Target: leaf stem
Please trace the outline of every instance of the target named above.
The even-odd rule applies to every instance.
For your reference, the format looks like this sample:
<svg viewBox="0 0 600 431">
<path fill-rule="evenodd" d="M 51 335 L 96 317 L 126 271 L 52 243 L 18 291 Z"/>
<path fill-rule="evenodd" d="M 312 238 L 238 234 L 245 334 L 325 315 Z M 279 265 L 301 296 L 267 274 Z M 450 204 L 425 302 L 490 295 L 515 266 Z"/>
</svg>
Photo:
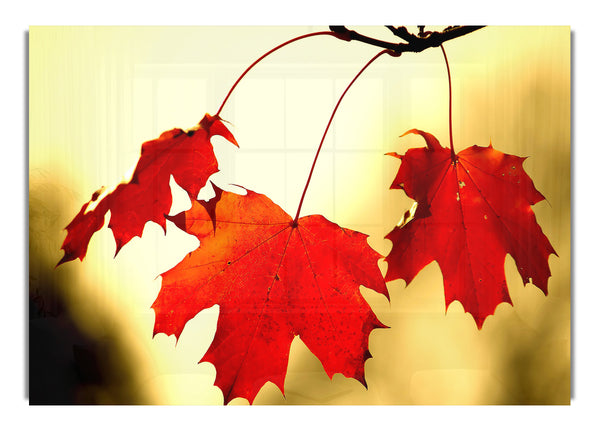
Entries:
<svg viewBox="0 0 600 431">
<path fill-rule="evenodd" d="M 346 40 L 344 36 L 332 31 L 321 31 L 306 34 L 293 38 L 275 47 L 264 54 L 247 67 L 245 71 L 240 75 L 231 88 L 224 99 L 215 116 L 218 117 L 230 96 L 239 83 L 248 72 L 256 65 L 266 57 L 276 51 L 283 47 L 296 41 L 315 36 L 324 35 L 328 35 L 336 37 L 340 39 Z"/>
<path fill-rule="evenodd" d="M 295 217 L 292 223 L 292 227 L 296 227 L 297 225 L 300 213 L 315 167 L 325 139 L 334 117 L 339 106 L 344 97 L 350 88 L 358 78 L 377 58 L 386 53 L 393 56 L 397 56 L 399 55 L 388 49 L 384 49 L 377 54 L 368 61 L 351 81 L 341 95 L 330 117 L 322 137 L 313 161 L 298 207 Z"/>
<path fill-rule="evenodd" d="M 442 43 L 440 47 L 442 51 L 444 58 L 447 70 L 449 90 L 449 139 L 450 145 L 452 162 L 456 160 L 456 155 L 453 143 L 452 122 L 452 93 L 451 76 L 450 71 L 449 64 L 445 50 Z"/>
</svg>

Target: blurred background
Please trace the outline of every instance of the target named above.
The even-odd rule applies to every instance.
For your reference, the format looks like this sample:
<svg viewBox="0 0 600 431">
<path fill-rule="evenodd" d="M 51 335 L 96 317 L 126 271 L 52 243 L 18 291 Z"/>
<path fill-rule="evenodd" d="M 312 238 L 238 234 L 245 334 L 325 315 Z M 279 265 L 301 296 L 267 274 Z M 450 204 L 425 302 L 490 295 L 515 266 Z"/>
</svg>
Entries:
<svg viewBox="0 0 600 431">
<path fill-rule="evenodd" d="M 160 290 L 160 275 L 196 246 L 195 240 L 169 226 L 166 237 L 157 225 L 147 224 L 142 238 L 133 239 L 114 260 L 115 242 L 107 226 L 92 237 L 86 258 L 55 267 L 62 255 L 63 230 L 96 189 L 128 180 L 139 156 L 140 144 L 173 127 L 192 128 L 206 112 L 214 114 L 232 84 L 249 64 L 273 46 L 298 35 L 327 28 L 307 27 L 31 27 L 29 35 L 29 81 L 29 398 L 31 404 L 223 404 L 223 395 L 214 385 L 215 371 L 210 363 L 197 364 L 213 338 L 219 307 L 204 310 L 188 323 L 178 342 L 162 333 L 152 338 L 154 314 L 150 307 Z M 427 266 L 408 287 L 403 281 L 388 283 L 391 300 L 361 287 L 361 291 L 381 321 L 392 328 L 373 331 L 370 337 L 371 358 L 366 363 L 367 390 L 360 383 L 337 374 L 330 381 L 319 362 L 297 337 L 292 344 L 284 395 L 270 382 L 257 395 L 255 404 L 567 404 L 570 400 L 570 258 L 570 31 L 568 27 L 488 27 L 444 44 L 452 72 L 454 141 L 457 151 L 473 145 L 489 145 L 506 153 L 529 157 L 523 166 L 547 200 L 534 206 L 537 220 L 560 257 L 550 256 L 549 296 L 530 284 L 524 286 L 510 256 L 504 265 L 513 306 L 501 304 L 480 330 L 456 301 L 445 311 L 441 273 L 436 263 Z M 366 233 L 373 248 L 385 255 L 392 245 L 383 239 L 413 202 L 399 190 L 388 190 L 400 162 L 383 154 L 424 145 L 421 137 L 400 135 L 413 127 L 428 131 L 448 147 L 448 91 L 446 69 L 440 48 L 421 53 L 379 58 L 354 85 L 341 104 L 321 154 L 301 214 L 321 214 L 339 225 Z M 338 97 L 360 68 L 379 50 L 374 47 L 324 36 L 299 41 L 268 57 L 245 77 L 221 113 L 240 144 L 239 150 L 218 137 L 213 139 L 221 171 L 211 179 L 218 185 L 239 184 L 268 196 L 290 214 L 295 212 L 317 146 Z M 393 41 L 392 33 L 382 27 L 354 27 L 363 34 Z M 188 208 L 189 201 L 173 182 L 173 214 Z"/>
</svg>

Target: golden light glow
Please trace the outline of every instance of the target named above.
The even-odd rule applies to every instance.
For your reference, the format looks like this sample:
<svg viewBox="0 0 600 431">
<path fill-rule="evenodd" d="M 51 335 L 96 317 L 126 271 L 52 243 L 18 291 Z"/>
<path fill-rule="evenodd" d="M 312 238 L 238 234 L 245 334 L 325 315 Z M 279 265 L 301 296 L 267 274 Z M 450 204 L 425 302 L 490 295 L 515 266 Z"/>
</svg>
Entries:
<svg viewBox="0 0 600 431">
<path fill-rule="evenodd" d="M 147 224 L 142 239 L 136 238 L 113 259 L 115 243 L 106 226 L 92 238 L 86 258 L 52 269 L 61 256 L 62 230 L 96 189 L 115 186 L 135 164 L 142 143 L 173 127 L 192 128 L 206 112 L 214 113 L 236 77 L 258 56 L 284 40 L 315 29 L 307 27 L 31 27 L 30 32 L 29 167 L 32 289 L 65 301 L 71 319 L 89 337 L 108 340 L 127 372 L 129 403 L 168 404 L 222 404 L 222 393 L 214 385 L 215 369 L 210 363 L 197 364 L 214 337 L 218 306 L 202 312 L 188 323 L 179 341 L 161 334 L 152 337 L 154 314 L 150 307 L 160 290 L 160 275 L 196 247 L 198 241 L 168 226 L 166 238 L 159 226 Z M 561 258 L 550 256 L 549 297 L 531 285 L 524 286 L 510 256 L 506 263 L 508 285 L 514 308 L 502 303 L 479 332 L 473 320 L 456 301 L 445 311 L 441 274 L 435 262 L 423 270 L 406 289 L 402 281 L 390 283 L 391 303 L 367 289 L 361 289 L 377 316 L 392 329 L 375 330 L 369 339 L 372 358 L 366 362 L 367 391 L 359 382 L 337 375 L 330 381 L 319 362 L 297 338 L 291 348 L 285 398 L 273 384 L 264 385 L 254 404 L 469 404 L 570 403 L 570 36 L 569 27 L 488 27 L 445 44 L 452 74 L 455 150 L 491 142 L 502 152 L 528 157 L 523 166 L 547 201 L 534 206 L 538 222 Z M 421 53 L 379 59 L 356 83 L 341 105 L 325 143 L 301 214 L 318 213 L 345 227 L 370 234 L 369 244 L 384 255 L 391 245 L 383 238 L 413 205 L 401 190 L 388 190 L 401 161 L 383 154 L 423 145 L 422 137 L 400 135 L 413 127 L 430 132 L 448 147 L 447 76 L 441 50 L 431 49 Z M 325 37 L 296 43 L 271 56 L 249 73 L 221 114 L 240 143 L 239 150 L 219 138 L 213 139 L 221 171 L 213 180 L 224 188 L 236 183 L 266 195 L 293 216 L 319 140 L 339 95 L 376 48 Z M 92 388 L 86 399 L 104 403 L 127 402 L 128 398 L 112 386 Z M 185 198 L 175 200 L 172 214 L 190 206 Z M 41 281 L 51 279 L 58 285 L 49 293 Z"/>
</svg>

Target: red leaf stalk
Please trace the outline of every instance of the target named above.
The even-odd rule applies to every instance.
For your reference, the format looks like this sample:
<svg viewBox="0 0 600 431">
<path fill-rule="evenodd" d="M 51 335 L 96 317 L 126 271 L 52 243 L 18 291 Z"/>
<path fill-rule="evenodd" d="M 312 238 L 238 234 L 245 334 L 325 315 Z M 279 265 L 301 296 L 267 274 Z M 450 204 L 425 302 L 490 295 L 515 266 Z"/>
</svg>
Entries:
<svg viewBox="0 0 600 431">
<path fill-rule="evenodd" d="M 386 53 L 393 56 L 400 56 L 389 49 L 384 49 L 377 54 L 366 63 L 348 85 L 340 97 L 330 117 L 319 145 L 309 173 L 308 178 L 299 203 L 298 209 L 293 222 L 292 226 L 296 227 L 305 196 L 312 177 L 317 160 L 321 150 L 328 131 L 339 106 L 344 97 L 350 88 L 358 78 L 377 58 Z"/>
<path fill-rule="evenodd" d="M 452 93 L 451 76 L 450 71 L 449 64 L 445 50 L 442 43 L 440 47 L 442 51 L 444 58 L 447 70 L 449 90 L 449 140 L 451 152 L 452 161 L 456 161 L 456 155 L 453 143 L 452 122 Z"/>
<path fill-rule="evenodd" d="M 220 113 L 233 91 L 246 74 L 256 65 L 266 57 L 283 47 L 294 42 L 307 38 L 314 36 L 324 35 L 328 35 L 343 39 L 345 38 L 338 33 L 331 31 L 323 31 L 319 32 L 315 32 L 302 35 L 291 39 L 275 47 L 264 54 L 247 67 L 245 71 L 240 75 L 231 88 L 224 99 L 215 116 L 218 117 Z"/>
</svg>

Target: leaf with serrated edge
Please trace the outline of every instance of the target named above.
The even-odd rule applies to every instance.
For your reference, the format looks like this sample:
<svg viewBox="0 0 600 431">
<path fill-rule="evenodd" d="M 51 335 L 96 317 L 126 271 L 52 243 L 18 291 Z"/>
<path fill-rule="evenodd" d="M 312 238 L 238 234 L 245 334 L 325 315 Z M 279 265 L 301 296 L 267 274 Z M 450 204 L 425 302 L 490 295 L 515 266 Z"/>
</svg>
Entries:
<svg viewBox="0 0 600 431">
<path fill-rule="evenodd" d="M 245 196 L 219 190 L 214 206 L 214 216 L 207 211 L 207 206 L 194 200 L 192 209 L 171 218 L 177 226 L 200 239 L 200 246 L 173 268 L 162 275 L 162 287 L 153 306 L 156 316 L 154 332 L 179 337 L 186 323 L 202 310 L 218 304 L 220 309 L 215 338 L 202 360 L 213 363 L 217 369 L 216 385 L 223 390 L 225 404 L 237 397 L 247 398 L 251 404 L 262 386 L 268 381 L 275 383 L 283 393 L 290 345 L 296 334 L 319 359 L 330 377 L 337 372 L 365 383 L 363 362 L 370 357 L 367 338 L 373 329 L 385 327 L 376 317 L 358 289 L 362 285 L 387 296 L 387 290 L 377 262 L 382 256 L 370 248 L 364 234 L 342 228 L 319 215 L 303 216 L 294 227 L 291 217 L 265 196 L 249 191 Z"/>
<path fill-rule="evenodd" d="M 392 189 L 403 189 L 408 196 L 418 203 L 413 219 L 404 225 L 395 227 L 386 237 L 392 241 L 392 248 L 385 260 L 388 264 L 385 281 L 404 279 L 408 285 L 420 270 L 433 261 L 437 261 L 443 274 L 446 308 L 457 299 L 472 316 L 480 329 L 486 317 L 492 314 L 499 303 L 505 302 L 512 304 L 507 287 L 504 272 L 504 263 L 507 252 L 513 257 L 524 283 L 530 280 L 547 295 L 550 272 L 548 261 L 549 255 L 556 253 L 538 224 L 531 206 L 544 199 L 522 167 L 524 158 L 502 153 L 494 149 L 491 144 L 487 147 L 472 146 L 458 153 L 454 162 L 449 148 L 442 147 L 433 135 L 414 129 L 406 133 L 420 134 L 426 140 L 427 148 L 411 148 L 403 155 L 391 154 L 402 160 L 399 170 L 391 186 Z"/>
</svg>

